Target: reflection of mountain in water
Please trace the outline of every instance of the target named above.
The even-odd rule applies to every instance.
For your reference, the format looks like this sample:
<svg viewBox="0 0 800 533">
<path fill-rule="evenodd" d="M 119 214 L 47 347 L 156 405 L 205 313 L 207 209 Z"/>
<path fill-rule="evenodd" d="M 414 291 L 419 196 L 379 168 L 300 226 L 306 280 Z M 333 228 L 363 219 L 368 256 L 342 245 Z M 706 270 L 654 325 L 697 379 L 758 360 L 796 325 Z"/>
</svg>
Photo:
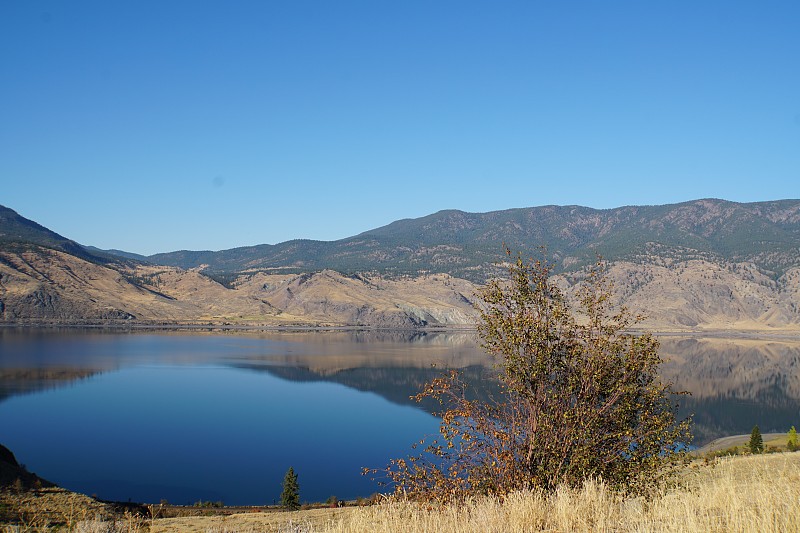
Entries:
<svg viewBox="0 0 800 533">
<path fill-rule="evenodd" d="M 727 397 L 708 398 L 697 400 L 691 397 L 681 397 L 680 415 L 683 417 L 694 412 L 694 444 L 700 446 L 722 436 L 750 433 L 754 425 L 758 425 L 763 433 L 774 432 L 785 433 L 791 425 L 797 426 L 800 419 L 800 402 L 793 400 L 771 405 L 761 404 L 756 401 Z"/>
<path fill-rule="evenodd" d="M 680 398 L 682 414 L 694 413 L 695 444 L 702 444 L 723 435 L 749 433 L 754 425 L 758 424 L 762 431 L 786 432 L 791 425 L 800 425 L 800 344 L 789 342 L 719 339 L 663 338 L 661 352 L 666 361 L 662 375 L 675 383 L 676 390 L 689 390 L 693 395 Z"/>
<path fill-rule="evenodd" d="M 292 381 L 306 382 L 323 381 L 337 383 L 364 392 L 375 393 L 396 404 L 418 406 L 433 414 L 442 409 L 436 401 L 417 402 L 410 397 L 420 392 L 425 384 L 442 375 L 444 371 L 439 368 L 401 368 L 397 367 L 383 368 L 366 367 L 345 369 L 323 374 L 308 368 L 284 366 L 258 366 L 249 369 L 264 371 L 280 378 Z M 486 367 L 474 365 L 459 369 L 463 379 L 468 385 L 468 394 L 473 397 L 485 397 L 498 391 L 497 382 L 491 378 L 491 370 Z"/>
<path fill-rule="evenodd" d="M 59 368 L 16 368 L 0 370 L 0 402 L 13 396 L 49 390 L 73 384 L 77 381 L 89 378 L 101 372 L 97 370 L 87 369 Z"/>
<path fill-rule="evenodd" d="M 695 397 L 731 396 L 752 399 L 786 396 L 800 400 L 800 344 L 777 342 L 719 339 L 667 338 L 661 340 L 661 354 L 667 361 L 663 368 L 663 376 L 675 381 L 676 385 L 692 392 Z"/>
<path fill-rule="evenodd" d="M 361 331 L 345 331 L 316 334 L 285 332 L 268 338 L 288 341 L 289 350 L 284 353 L 257 355 L 239 361 L 232 366 L 258 371 L 265 371 L 277 377 L 292 381 L 321 381 L 341 384 L 356 390 L 375 393 L 396 404 L 420 407 L 429 412 L 441 411 L 441 406 L 433 401 L 418 403 L 409 397 L 420 392 L 425 384 L 451 369 L 458 369 L 468 386 L 467 394 L 474 397 L 496 392 L 497 384 L 492 378 L 491 358 L 477 345 L 475 332 L 445 332 L 365 330 Z"/>
<path fill-rule="evenodd" d="M 177 333 L 118 334 L 108 332 L 0 330 L 0 401 L 15 395 L 41 391 L 76 383 L 95 374 L 140 365 L 219 365 L 266 372 L 290 381 L 320 381 L 338 383 L 357 390 L 376 393 L 396 404 L 418 406 L 410 397 L 420 391 L 423 385 L 452 367 L 461 370 L 476 395 L 496 392 L 496 382 L 492 381 L 491 359 L 478 347 L 474 333 L 369 331 L 221 333 Z M 661 353 L 665 360 L 661 375 L 675 384 L 675 389 L 690 391 L 693 395 L 679 397 L 681 415 L 695 413 L 695 445 L 723 435 L 749 433 L 755 423 L 764 431 L 786 431 L 792 424 L 800 428 L 800 341 L 693 338 L 661 337 Z M 430 412 L 440 409 L 438 405 L 424 403 L 421 407 Z"/>
<path fill-rule="evenodd" d="M 723 435 L 748 433 L 756 423 L 765 431 L 785 431 L 792 425 L 800 425 L 800 344 L 790 342 L 666 337 L 662 339 L 661 353 L 666 361 L 662 369 L 663 378 L 674 383 L 674 389 L 690 391 L 692 396 L 678 396 L 680 419 L 694 413 L 695 444 L 700 445 Z M 293 381 L 325 381 L 339 383 L 358 390 L 374 392 L 395 403 L 417 405 L 408 397 L 418 392 L 423 384 L 440 375 L 445 368 L 460 368 L 475 394 L 497 393 L 497 385 L 491 378 L 490 360 L 466 337 L 440 338 L 442 347 L 447 347 L 450 340 L 460 341 L 459 348 L 441 351 L 431 350 L 420 352 L 413 349 L 414 342 L 403 345 L 402 338 L 383 339 L 391 343 L 398 342 L 397 349 L 384 350 L 376 338 L 369 336 L 367 341 L 374 348 L 365 352 L 335 350 L 324 357 L 301 355 L 280 356 L 245 367 L 266 370 L 276 376 Z M 432 413 L 440 407 L 432 402 L 421 406 Z M 427 345 L 423 336 L 414 340 L 422 345 Z M 429 368 L 431 360 L 437 364 L 436 368 Z M 420 359 L 423 353 L 432 359 Z"/>
<path fill-rule="evenodd" d="M 442 346 L 452 349 L 458 346 L 468 346 L 474 350 L 477 336 L 474 331 L 462 332 L 447 332 L 416 330 L 357 330 L 347 333 L 348 337 L 351 341 L 360 343 L 391 342 L 397 342 L 415 345 Z"/>
</svg>

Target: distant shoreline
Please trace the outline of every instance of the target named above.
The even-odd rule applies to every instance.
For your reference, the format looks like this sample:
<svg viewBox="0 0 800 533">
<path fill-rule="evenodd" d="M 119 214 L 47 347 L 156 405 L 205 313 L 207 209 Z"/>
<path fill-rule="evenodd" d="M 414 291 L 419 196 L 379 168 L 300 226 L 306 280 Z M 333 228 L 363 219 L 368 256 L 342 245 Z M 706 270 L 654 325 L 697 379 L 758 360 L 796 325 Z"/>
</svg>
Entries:
<svg viewBox="0 0 800 533">
<path fill-rule="evenodd" d="M 285 324 L 277 325 L 255 324 L 207 323 L 130 322 L 126 321 L 102 322 L 89 321 L 83 322 L 57 322 L 53 321 L 41 322 L 24 321 L 26 322 L 0 322 L 0 329 L 18 328 L 23 329 L 54 328 L 128 330 L 147 331 L 259 331 L 272 332 L 293 331 L 297 332 L 352 331 L 386 331 L 440 333 L 474 333 L 478 329 L 473 325 L 458 325 L 410 327 L 406 328 L 363 325 L 308 324 Z M 633 334 L 650 333 L 657 337 L 718 338 L 723 339 L 800 341 L 800 330 L 795 329 L 775 330 L 734 330 L 720 329 L 698 330 L 661 330 L 633 328 L 629 331 Z"/>
<path fill-rule="evenodd" d="M 751 434 L 742 434 L 738 435 L 731 435 L 717 438 L 692 452 L 693 455 L 702 456 L 708 453 L 726 450 L 735 447 L 747 445 L 751 439 Z M 763 433 L 762 438 L 764 443 L 778 439 L 782 437 L 786 438 L 787 433 Z"/>
<path fill-rule="evenodd" d="M 0 328 L 13 328 L 28 329 L 43 328 L 98 329 L 131 330 L 211 330 L 234 331 L 298 331 L 302 332 L 325 331 L 378 331 L 467 333 L 476 332 L 476 327 L 467 325 L 462 327 L 456 326 L 441 326 L 411 327 L 407 328 L 357 325 L 305 325 L 301 324 L 293 325 L 268 325 L 238 324 L 172 323 L 124 323 L 120 322 L 108 323 L 99 323 L 95 322 L 79 323 L 71 322 L 67 323 L 53 322 L 31 323 L 32 322 L 18 323 L 0 322 Z"/>
</svg>

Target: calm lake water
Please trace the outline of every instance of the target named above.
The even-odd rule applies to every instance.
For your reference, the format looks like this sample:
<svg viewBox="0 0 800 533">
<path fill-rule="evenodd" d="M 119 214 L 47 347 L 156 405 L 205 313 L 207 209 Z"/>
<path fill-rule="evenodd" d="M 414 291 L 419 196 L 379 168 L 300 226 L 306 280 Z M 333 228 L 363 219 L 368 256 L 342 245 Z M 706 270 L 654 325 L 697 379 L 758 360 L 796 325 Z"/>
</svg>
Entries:
<svg viewBox="0 0 800 533">
<path fill-rule="evenodd" d="M 279 499 L 282 477 L 290 465 L 298 472 L 302 501 L 322 501 L 332 495 L 349 499 L 382 490 L 375 482 L 359 474 L 362 467 L 384 467 L 390 458 L 407 455 L 413 442 L 438 431 L 438 420 L 408 397 L 446 368 L 460 368 L 470 382 L 488 387 L 491 364 L 471 334 L 351 332 L 202 333 L 198 332 L 129 333 L 54 329 L 30 330 L 0 328 L 0 440 L 32 471 L 67 488 L 111 500 L 157 502 L 163 498 L 177 505 L 211 500 L 240 505 L 271 504 Z M 664 337 L 662 343 L 664 377 L 693 395 L 682 399 L 681 414 L 694 413 L 697 446 L 719 436 L 748 432 L 757 423 L 763 432 L 788 430 L 791 425 L 800 426 L 800 343 Z"/>
</svg>

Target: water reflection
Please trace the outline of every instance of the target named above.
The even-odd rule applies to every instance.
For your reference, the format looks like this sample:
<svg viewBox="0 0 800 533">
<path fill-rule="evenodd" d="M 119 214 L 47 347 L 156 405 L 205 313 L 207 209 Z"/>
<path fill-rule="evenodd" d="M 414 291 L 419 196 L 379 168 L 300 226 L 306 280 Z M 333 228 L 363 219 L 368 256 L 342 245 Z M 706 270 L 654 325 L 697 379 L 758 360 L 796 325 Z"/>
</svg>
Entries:
<svg viewBox="0 0 800 533">
<path fill-rule="evenodd" d="M 270 504 L 279 496 L 281 476 L 290 465 L 301 475 L 302 498 L 318 502 L 333 494 L 343 499 L 369 495 L 379 487 L 360 473 L 361 467 L 382 467 L 393 457 L 403 456 L 420 436 L 435 433 L 439 422 L 407 398 L 443 367 L 465 367 L 476 382 L 486 381 L 477 374 L 486 370 L 484 357 L 466 337 L 416 335 L 407 340 L 396 335 L 349 333 L 312 334 L 276 333 L 254 335 L 171 332 L 124 334 L 105 332 L 3 330 L 0 346 L 0 440 L 36 472 L 67 488 L 115 500 L 157 501 L 164 498 L 175 503 L 190 503 L 202 499 L 238 504 Z"/>
<path fill-rule="evenodd" d="M 100 373 L 117 371 L 130 366 L 153 365 L 195 366 L 212 364 L 268 373 L 279 378 L 297 382 L 334 382 L 356 390 L 376 393 L 393 402 L 405 405 L 416 405 L 408 398 L 420 390 L 423 384 L 451 368 L 461 369 L 468 384 L 485 392 L 492 373 L 490 359 L 480 348 L 474 332 L 348 331 L 318 332 L 266 332 L 254 333 L 207 331 L 153 332 L 121 335 L 115 330 L 101 330 L 0 328 L 0 401 L 9 396 L 53 388 Z M 680 397 L 681 415 L 695 414 L 695 443 L 699 446 L 717 437 L 730 434 L 747 433 L 756 423 L 765 431 L 786 431 L 790 425 L 800 425 L 800 342 L 790 341 L 706 338 L 661 337 L 661 352 L 666 361 L 661 371 L 665 379 L 674 382 L 676 390 L 690 391 L 691 396 Z M 435 406 L 422 404 L 431 411 Z"/>
<path fill-rule="evenodd" d="M 80 489 L 110 498 L 159 499 L 169 493 L 179 504 L 193 498 L 225 499 L 228 503 L 268 503 L 280 491 L 263 480 L 282 477 L 288 456 L 314 470 L 315 482 L 306 479 L 307 499 L 324 499 L 334 492 L 341 497 L 365 496 L 376 489 L 357 474 L 360 466 L 381 466 L 390 457 L 405 453 L 421 433 L 435 431 L 436 421 L 422 411 L 432 412 L 437 405 L 417 404 L 410 399 L 428 381 L 450 368 L 459 368 L 478 395 L 496 392 L 490 358 L 480 349 L 473 333 L 444 333 L 369 331 L 232 333 L 216 331 L 120 333 L 116 331 L 46 330 L 0 328 L 0 440 L 46 477 L 65 463 L 102 463 L 103 475 L 109 475 L 124 456 L 127 468 L 110 478 L 79 479 L 64 469 L 58 475 Z M 728 434 L 748 433 L 755 423 L 764 431 L 786 431 L 791 425 L 800 426 L 800 342 L 662 337 L 663 376 L 693 395 L 681 398 L 681 416 L 694 413 L 696 446 Z M 193 472 L 210 455 L 226 458 L 227 466 L 203 467 L 204 476 Z M 51 435 L 58 435 L 66 456 L 53 456 Z M 257 466 L 261 473 L 255 480 L 240 474 Z M 105 447 L 82 452 L 97 440 Z M 147 482 L 135 476 L 142 471 L 150 472 Z"/>
<path fill-rule="evenodd" d="M 99 373 L 115 371 L 128 367 L 147 365 L 222 365 L 251 370 L 265 370 L 295 381 L 334 381 L 362 390 L 381 389 L 384 382 L 391 389 L 400 387 L 405 400 L 427 381 L 449 368 L 472 368 L 467 373 L 476 377 L 490 366 L 486 354 L 479 349 L 473 333 L 443 333 L 372 331 L 242 333 L 238 332 L 166 331 L 124 334 L 114 330 L 78 330 L 70 328 L 29 329 L 23 328 L 0 328 L 0 400 L 10 395 L 47 389 Z"/>
<path fill-rule="evenodd" d="M 661 339 L 662 345 L 661 353 L 667 360 L 662 369 L 663 377 L 676 383 L 674 388 L 691 392 L 691 396 L 681 398 L 681 415 L 694 414 L 695 443 L 701 445 L 720 436 L 749 433 L 754 425 L 758 424 L 762 432 L 786 432 L 791 425 L 800 426 L 800 343 L 788 341 L 702 338 L 681 338 L 667 337 Z"/>
</svg>

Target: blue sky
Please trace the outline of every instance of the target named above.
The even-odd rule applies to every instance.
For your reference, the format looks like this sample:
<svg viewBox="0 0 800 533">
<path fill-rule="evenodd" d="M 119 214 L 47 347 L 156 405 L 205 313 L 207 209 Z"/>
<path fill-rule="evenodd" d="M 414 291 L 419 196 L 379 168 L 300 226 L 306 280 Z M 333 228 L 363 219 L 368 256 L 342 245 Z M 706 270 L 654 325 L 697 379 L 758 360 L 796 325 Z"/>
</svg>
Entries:
<svg viewBox="0 0 800 533">
<path fill-rule="evenodd" d="M 800 196 L 800 2 L 675 2 L 266 1 L 66 1 L 6 0 L 0 3 L 0 203 L 81 243 L 147 254 L 180 249 L 218 249 L 303 238 L 335 240 L 392 222 L 450 208 L 476 212 L 551 204 L 575 204 L 603 208 L 634 204 L 663 204 L 710 196 L 748 202 Z"/>
</svg>

